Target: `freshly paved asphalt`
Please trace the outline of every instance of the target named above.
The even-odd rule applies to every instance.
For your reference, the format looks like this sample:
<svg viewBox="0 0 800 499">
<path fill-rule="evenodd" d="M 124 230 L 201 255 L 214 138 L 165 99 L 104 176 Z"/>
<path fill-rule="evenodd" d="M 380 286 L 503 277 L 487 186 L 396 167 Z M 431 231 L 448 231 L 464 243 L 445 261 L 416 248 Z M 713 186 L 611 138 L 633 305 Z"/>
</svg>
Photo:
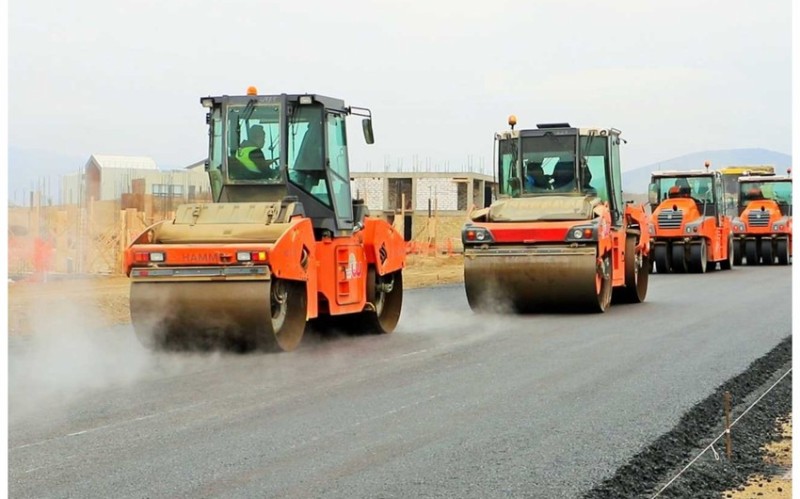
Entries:
<svg viewBox="0 0 800 499">
<path fill-rule="evenodd" d="M 477 316 L 469 310 L 461 285 L 406 292 L 403 316 L 395 334 L 386 337 L 334 338 L 306 337 L 298 351 L 286 354 L 151 354 L 140 347 L 129 327 L 90 333 L 81 327 L 80 314 L 26 340 L 9 341 L 9 490 L 11 497 L 189 497 L 477 497 L 576 497 L 609 476 L 639 450 L 676 424 L 681 414 L 791 334 L 791 267 L 739 267 L 703 275 L 653 275 L 645 304 L 613 306 L 602 315 Z"/>
</svg>

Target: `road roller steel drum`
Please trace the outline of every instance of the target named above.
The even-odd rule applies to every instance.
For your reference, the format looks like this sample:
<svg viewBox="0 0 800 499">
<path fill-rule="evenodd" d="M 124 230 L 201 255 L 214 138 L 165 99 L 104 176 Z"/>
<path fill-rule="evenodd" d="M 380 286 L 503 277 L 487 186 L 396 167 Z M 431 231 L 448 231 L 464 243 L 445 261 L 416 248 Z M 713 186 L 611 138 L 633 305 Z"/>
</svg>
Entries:
<svg viewBox="0 0 800 499">
<path fill-rule="evenodd" d="M 598 307 L 609 299 L 610 288 L 608 269 L 603 269 L 597 260 L 596 249 L 592 247 L 576 248 L 554 246 L 535 248 L 514 246 L 483 250 L 473 249 L 465 251 L 465 285 L 470 306 L 475 309 L 502 311 L 508 307 L 520 312 L 545 312 L 555 310 L 587 310 Z"/>
</svg>

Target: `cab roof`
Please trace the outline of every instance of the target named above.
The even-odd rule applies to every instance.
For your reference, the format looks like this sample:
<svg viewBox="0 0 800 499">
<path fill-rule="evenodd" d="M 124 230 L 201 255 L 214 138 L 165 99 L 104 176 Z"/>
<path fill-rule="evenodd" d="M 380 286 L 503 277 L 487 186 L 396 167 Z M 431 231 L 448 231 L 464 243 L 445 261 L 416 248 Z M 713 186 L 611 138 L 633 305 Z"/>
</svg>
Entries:
<svg viewBox="0 0 800 499">
<path fill-rule="evenodd" d="M 537 128 L 533 129 L 529 128 L 525 129 L 509 129 L 496 132 L 495 138 L 500 139 L 513 139 L 526 136 L 540 136 L 550 132 L 560 135 L 572 135 L 589 136 L 593 135 L 602 136 L 617 136 L 621 135 L 622 131 L 611 127 L 573 127 L 566 123 L 546 123 L 544 124 L 537 124 Z"/>
<path fill-rule="evenodd" d="M 304 94 L 265 94 L 243 95 L 233 95 L 209 96 L 200 98 L 200 103 L 209 108 L 206 104 L 211 102 L 218 103 L 245 103 L 253 98 L 258 102 L 275 102 L 285 100 L 295 102 L 300 102 L 301 97 L 310 98 L 312 102 L 318 102 L 323 104 L 326 108 L 337 109 L 346 109 L 344 101 L 342 99 L 316 94 L 302 93 Z"/>
<path fill-rule="evenodd" d="M 773 175 L 766 176 L 764 175 L 749 175 L 737 177 L 739 182 L 780 182 L 791 181 L 792 177 L 784 175 L 779 176 Z"/>
<path fill-rule="evenodd" d="M 679 177 L 708 177 L 713 176 L 718 172 L 715 170 L 702 170 L 698 169 L 696 170 L 667 170 L 653 171 L 651 175 L 653 177 L 664 177 L 668 178 Z"/>
</svg>

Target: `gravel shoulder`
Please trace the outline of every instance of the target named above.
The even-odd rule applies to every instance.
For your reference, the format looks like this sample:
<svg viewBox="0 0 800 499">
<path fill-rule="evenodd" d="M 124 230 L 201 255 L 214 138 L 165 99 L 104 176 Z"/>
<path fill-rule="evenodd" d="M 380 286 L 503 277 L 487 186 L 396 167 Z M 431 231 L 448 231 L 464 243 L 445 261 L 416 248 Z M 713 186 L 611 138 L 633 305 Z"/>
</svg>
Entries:
<svg viewBox="0 0 800 499">
<path fill-rule="evenodd" d="M 754 362 L 742 373 L 719 386 L 714 393 L 685 413 L 677 425 L 632 458 L 611 477 L 585 495 L 587 499 L 626 497 L 700 498 L 739 497 L 779 498 L 791 496 L 791 485 L 781 485 L 780 480 L 791 480 L 791 424 L 787 426 L 792 410 L 792 379 L 791 374 L 792 340 L 789 336 L 768 353 Z M 733 443 L 731 460 L 725 456 L 725 439 L 716 440 L 724 430 L 723 395 L 727 391 L 733 396 L 731 439 Z"/>
</svg>

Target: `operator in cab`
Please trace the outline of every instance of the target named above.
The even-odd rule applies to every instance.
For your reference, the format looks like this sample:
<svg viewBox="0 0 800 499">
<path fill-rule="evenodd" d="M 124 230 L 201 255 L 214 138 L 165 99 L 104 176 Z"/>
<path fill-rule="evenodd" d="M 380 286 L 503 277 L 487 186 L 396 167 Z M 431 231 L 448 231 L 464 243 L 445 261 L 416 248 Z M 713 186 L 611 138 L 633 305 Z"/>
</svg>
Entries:
<svg viewBox="0 0 800 499">
<path fill-rule="evenodd" d="M 527 164 L 525 182 L 525 188 L 526 192 L 534 192 L 548 190 L 550 189 L 550 185 L 543 171 L 541 164 L 531 162 Z"/>
<path fill-rule="evenodd" d="M 251 180 L 262 180 L 266 179 L 270 180 L 277 179 L 279 175 L 279 171 L 277 167 L 272 166 L 277 160 L 266 159 L 262 150 L 265 144 L 266 136 L 263 127 L 259 125 L 254 125 L 249 128 L 248 138 L 242 142 L 236 152 L 235 158 L 241 166 L 241 168 L 237 168 L 233 175 L 236 179 Z"/>
</svg>

